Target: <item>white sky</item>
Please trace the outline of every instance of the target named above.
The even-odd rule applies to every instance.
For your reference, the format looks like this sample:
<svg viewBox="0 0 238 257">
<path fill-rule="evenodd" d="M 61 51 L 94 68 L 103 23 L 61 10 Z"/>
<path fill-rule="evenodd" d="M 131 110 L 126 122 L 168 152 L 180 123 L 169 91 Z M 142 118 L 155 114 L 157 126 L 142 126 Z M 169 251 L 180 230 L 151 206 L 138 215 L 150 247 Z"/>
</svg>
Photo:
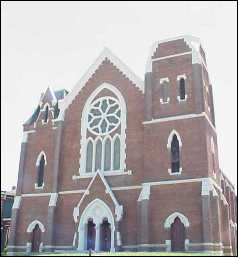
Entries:
<svg viewBox="0 0 238 257">
<path fill-rule="evenodd" d="M 108 47 L 143 79 L 146 61 L 150 46 L 156 40 L 188 34 L 200 37 L 205 48 L 210 76 L 213 86 L 216 123 L 218 136 L 220 167 L 236 185 L 237 178 L 237 37 L 237 2 L 171 2 L 69 2 L 32 2 L 13 2 L 1 2 L 2 9 L 1 18 L 1 33 L 2 39 L 1 50 L 2 54 L 1 63 L 1 91 L 2 95 L 1 100 L 1 153 L 2 189 L 10 189 L 12 185 L 16 185 L 20 153 L 20 147 L 22 136 L 22 124 L 32 113 L 38 102 L 41 93 L 50 85 L 54 89 L 64 88 L 71 90 L 76 83 L 100 53 L 104 46 Z"/>
</svg>

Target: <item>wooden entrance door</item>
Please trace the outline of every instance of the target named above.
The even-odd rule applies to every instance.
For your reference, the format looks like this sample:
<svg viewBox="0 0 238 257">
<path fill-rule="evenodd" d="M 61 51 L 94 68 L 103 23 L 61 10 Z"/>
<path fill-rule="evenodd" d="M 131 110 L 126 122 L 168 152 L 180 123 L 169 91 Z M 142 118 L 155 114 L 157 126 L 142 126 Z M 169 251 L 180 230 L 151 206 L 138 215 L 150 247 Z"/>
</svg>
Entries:
<svg viewBox="0 0 238 257">
<path fill-rule="evenodd" d="M 95 250 L 95 241 L 96 233 L 95 224 L 94 224 L 92 219 L 91 218 L 88 222 L 87 229 L 87 250 Z"/>
<path fill-rule="evenodd" d="M 37 223 L 34 229 L 33 228 L 32 237 L 32 247 L 31 251 L 34 252 L 39 252 L 39 250 L 41 242 L 41 231 L 38 224 Z"/>
<path fill-rule="evenodd" d="M 171 236 L 171 250 L 174 251 L 184 251 L 185 249 L 185 229 L 184 225 L 181 221 L 179 217 L 176 217 L 173 224 L 171 226 L 171 232 L 170 230 Z"/>
<path fill-rule="evenodd" d="M 100 243 L 101 241 L 100 246 L 100 250 L 103 251 L 110 251 L 111 247 L 111 226 L 107 219 L 104 219 L 102 224 L 101 224 Z"/>
</svg>

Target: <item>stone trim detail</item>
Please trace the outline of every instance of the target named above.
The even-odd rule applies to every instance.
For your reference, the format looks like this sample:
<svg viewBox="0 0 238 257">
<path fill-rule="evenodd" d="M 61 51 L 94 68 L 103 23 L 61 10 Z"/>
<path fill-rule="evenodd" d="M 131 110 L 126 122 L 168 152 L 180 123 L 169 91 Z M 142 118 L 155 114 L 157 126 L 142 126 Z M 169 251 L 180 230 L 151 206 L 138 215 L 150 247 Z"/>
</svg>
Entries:
<svg viewBox="0 0 238 257">
<path fill-rule="evenodd" d="M 49 206 L 56 206 L 57 201 L 58 197 L 58 193 L 52 193 L 50 197 Z"/>
<path fill-rule="evenodd" d="M 21 196 L 15 196 L 13 205 L 12 209 L 19 209 L 21 201 Z"/>
<path fill-rule="evenodd" d="M 149 200 L 150 198 L 150 184 L 143 184 L 142 187 L 142 189 L 138 199 L 138 203 L 139 202 L 143 200 Z"/>
</svg>

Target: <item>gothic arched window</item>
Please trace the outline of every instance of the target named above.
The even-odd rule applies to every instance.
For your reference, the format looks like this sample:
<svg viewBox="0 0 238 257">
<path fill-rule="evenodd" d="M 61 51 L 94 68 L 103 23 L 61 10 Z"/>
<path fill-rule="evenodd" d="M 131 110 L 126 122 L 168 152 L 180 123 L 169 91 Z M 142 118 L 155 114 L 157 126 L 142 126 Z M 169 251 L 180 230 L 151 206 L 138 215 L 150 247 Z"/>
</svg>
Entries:
<svg viewBox="0 0 238 257">
<path fill-rule="evenodd" d="M 100 170 L 101 170 L 102 158 L 102 143 L 100 139 L 99 139 L 96 144 L 95 157 L 95 171 Z"/>
<path fill-rule="evenodd" d="M 45 106 L 44 115 L 44 123 L 47 123 L 49 114 L 49 106 L 47 105 Z"/>
<path fill-rule="evenodd" d="M 111 141 L 108 137 L 105 142 L 104 151 L 104 171 L 108 171 L 111 170 Z"/>
<path fill-rule="evenodd" d="M 179 88 L 180 100 L 185 100 L 185 92 L 186 94 L 185 89 L 185 79 L 183 78 L 181 78 L 179 82 Z"/>
<path fill-rule="evenodd" d="M 92 168 L 93 168 L 92 164 L 93 158 L 93 145 L 92 140 L 89 140 L 87 144 L 86 157 L 86 172 L 92 172 Z"/>
<path fill-rule="evenodd" d="M 43 187 L 44 183 L 44 174 L 46 162 L 45 154 L 43 153 L 42 153 L 38 156 L 37 163 L 37 176 L 36 187 Z"/>
<path fill-rule="evenodd" d="M 119 137 L 116 137 L 115 141 L 114 142 L 114 147 L 113 151 L 114 149 L 113 158 L 113 169 L 115 170 L 119 170 L 120 168 L 120 141 Z"/>
<path fill-rule="evenodd" d="M 80 173 L 92 173 L 99 170 L 104 172 L 117 171 L 122 171 L 123 167 L 123 155 L 121 151 L 124 150 L 125 138 L 125 121 L 126 109 L 123 101 L 115 93 L 115 96 L 104 96 L 97 98 L 95 94 L 85 107 L 82 118 L 87 126 L 82 128 L 82 133 L 83 141 L 85 141 L 86 146 L 82 148 L 81 167 Z"/>
<path fill-rule="evenodd" d="M 177 137 L 174 133 L 171 144 L 171 172 L 174 173 L 178 173 L 180 170 L 180 153 L 179 142 Z"/>
</svg>

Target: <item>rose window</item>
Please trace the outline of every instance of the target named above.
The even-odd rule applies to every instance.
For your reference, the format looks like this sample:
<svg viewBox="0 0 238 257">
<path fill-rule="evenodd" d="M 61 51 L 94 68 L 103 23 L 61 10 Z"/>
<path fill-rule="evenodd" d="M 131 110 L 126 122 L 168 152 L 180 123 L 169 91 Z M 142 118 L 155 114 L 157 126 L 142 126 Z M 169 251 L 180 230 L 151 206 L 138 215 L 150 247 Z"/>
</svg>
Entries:
<svg viewBox="0 0 238 257">
<path fill-rule="evenodd" d="M 121 118 L 121 110 L 120 106 L 118 102 L 115 98 L 109 97 L 106 98 L 104 97 L 94 101 L 91 105 L 88 114 L 88 129 L 94 134 L 101 135 L 105 135 L 110 133 L 116 129 L 117 129 L 120 124 Z"/>
</svg>

